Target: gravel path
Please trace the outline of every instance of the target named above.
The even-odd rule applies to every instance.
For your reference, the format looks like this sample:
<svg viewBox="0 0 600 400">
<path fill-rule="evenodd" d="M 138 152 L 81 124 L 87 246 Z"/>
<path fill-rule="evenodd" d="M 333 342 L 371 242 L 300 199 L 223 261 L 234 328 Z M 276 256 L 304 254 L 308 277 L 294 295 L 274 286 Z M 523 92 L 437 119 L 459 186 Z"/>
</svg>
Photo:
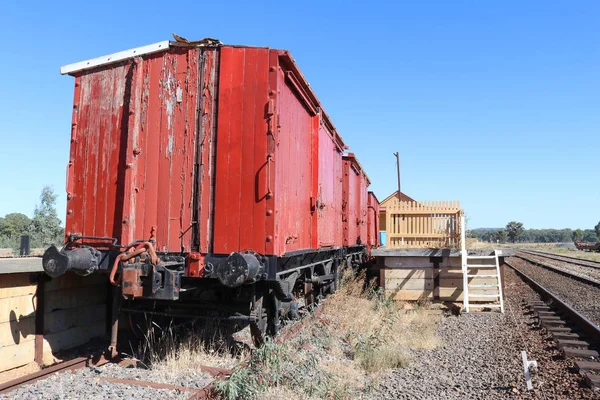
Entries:
<svg viewBox="0 0 600 400">
<path fill-rule="evenodd" d="M 507 261 L 539 283 L 588 318 L 598 326 L 600 323 L 600 288 L 567 277 L 561 274 L 527 262 L 518 258 L 511 257 Z"/>
<path fill-rule="evenodd" d="M 537 298 L 532 289 L 521 281 L 512 270 L 505 270 L 505 314 L 464 314 L 458 317 L 446 317 L 438 327 L 438 334 L 441 340 L 440 346 L 433 350 L 412 351 L 412 361 L 408 367 L 395 370 L 385 378 L 371 399 L 483 399 L 488 400 L 512 398 L 523 399 L 582 399 L 595 398 L 591 389 L 580 388 L 580 376 L 568 371 L 573 362 L 560 359 L 558 351 L 543 332 L 532 325 L 532 320 L 524 307 L 523 298 Z M 527 350 L 529 360 L 538 360 L 539 368 L 533 377 L 534 391 L 527 392 L 522 370 L 521 350 Z"/>
<path fill-rule="evenodd" d="M 525 253 L 522 256 L 529 259 L 552 266 L 565 271 L 596 280 L 600 280 L 600 268 L 597 266 L 593 267 L 589 266 L 590 267 L 574 264 L 568 261 L 561 261 L 548 258 L 544 256 Z"/>
</svg>

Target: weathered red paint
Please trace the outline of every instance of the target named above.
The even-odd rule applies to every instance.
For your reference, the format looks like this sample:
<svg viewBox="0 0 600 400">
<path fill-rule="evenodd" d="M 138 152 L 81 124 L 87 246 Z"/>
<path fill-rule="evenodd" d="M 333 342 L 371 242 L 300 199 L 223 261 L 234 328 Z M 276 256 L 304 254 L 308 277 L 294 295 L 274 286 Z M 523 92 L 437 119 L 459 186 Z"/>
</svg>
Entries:
<svg viewBox="0 0 600 400">
<path fill-rule="evenodd" d="M 205 257 L 200 253 L 196 252 L 192 252 L 187 255 L 186 260 L 186 276 L 198 278 L 202 278 L 205 272 L 204 267 L 205 269 Z"/>
<path fill-rule="evenodd" d="M 370 184 L 369 180 L 353 153 L 343 156 L 343 200 L 342 204 L 343 224 L 343 241 L 345 246 L 362 245 L 367 244 L 367 230 L 368 208 L 367 189 Z"/>
<path fill-rule="evenodd" d="M 190 251 L 192 247 L 192 192 L 195 175 L 195 157 L 199 69 L 199 48 L 176 48 L 167 52 L 139 57 L 133 60 L 80 73 L 76 80 L 68 190 L 72 193 L 67 202 L 68 213 L 66 221 L 67 233 L 75 233 L 91 236 L 114 237 L 123 243 L 150 237 L 152 228 L 156 226 L 157 249 L 161 251 Z"/>
<path fill-rule="evenodd" d="M 198 171 L 197 184 L 198 192 L 195 206 L 197 210 L 196 218 L 197 230 L 195 230 L 196 237 L 194 241 L 196 249 L 203 253 L 213 252 L 212 243 L 213 231 L 212 226 L 214 217 L 212 205 L 213 201 L 214 175 L 216 132 L 217 91 L 219 56 L 217 49 L 204 49 L 202 56 L 200 69 L 202 72 L 200 86 L 201 93 L 197 94 L 201 97 L 199 109 L 199 138 L 197 142 Z"/>
<path fill-rule="evenodd" d="M 224 254 L 244 249 L 251 249 L 260 253 L 265 253 L 266 205 L 266 171 L 269 167 L 267 163 L 267 124 L 265 110 L 268 99 L 269 50 L 264 48 L 224 47 L 221 50 L 219 80 L 219 104 L 217 132 L 215 199 L 214 252 Z"/>
<path fill-rule="evenodd" d="M 338 204 L 341 200 L 341 157 L 344 144 L 326 115 L 319 111 L 321 106 L 288 53 L 264 48 L 222 47 L 220 60 L 218 128 L 215 199 L 214 252 L 221 253 L 249 249 L 262 253 L 280 255 L 296 250 L 342 245 L 341 234 L 336 231 L 341 218 Z"/>
<path fill-rule="evenodd" d="M 71 152 L 67 176 L 68 206 L 67 233 L 117 238 L 121 244 L 155 236 L 157 251 L 228 254 L 235 251 L 252 250 L 262 254 L 281 255 L 291 251 L 367 243 L 367 189 L 369 181 L 353 155 L 342 158 L 345 145 L 307 82 L 288 52 L 264 48 L 231 46 L 213 47 L 174 46 L 164 52 L 150 54 L 76 73 Z M 191 271 L 200 272 L 195 263 Z"/>
<path fill-rule="evenodd" d="M 334 128 L 329 125 L 326 120 L 321 120 L 318 131 L 319 151 L 317 202 L 319 243 L 319 247 L 332 246 L 340 246 L 343 242 L 343 232 L 340 228 L 341 224 L 342 202 L 342 150 L 332 140 L 335 136 Z"/>
<path fill-rule="evenodd" d="M 368 194 L 368 203 L 367 236 L 367 245 L 371 247 L 377 247 L 380 245 L 379 240 L 379 230 L 380 232 L 379 223 L 379 202 L 377 198 L 373 192 L 369 191 Z"/>
</svg>

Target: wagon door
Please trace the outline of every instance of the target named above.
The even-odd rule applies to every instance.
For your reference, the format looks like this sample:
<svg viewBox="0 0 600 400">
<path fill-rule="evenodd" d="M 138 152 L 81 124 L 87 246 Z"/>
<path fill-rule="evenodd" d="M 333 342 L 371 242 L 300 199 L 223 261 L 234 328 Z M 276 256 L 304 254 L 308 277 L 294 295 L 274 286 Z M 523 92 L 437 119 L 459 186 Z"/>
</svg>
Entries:
<svg viewBox="0 0 600 400">
<path fill-rule="evenodd" d="M 318 241 L 319 247 L 326 247 L 330 246 L 341 245 L 341 230 L 339 226 L 342 198 L 341 173 L 342 165 L 342 154 L 336 146 L 330 129 L 322 122 L 319 127 L 318 134 L 318 187 L 317 200 L 315 206 L 318 217 Z"/>
<path fill-rule="evenodd" d="M 313 161 L 313 151 L 316 147 L 313 143 L 313 131 L 315 123 L 316 111 L 308 102 L 305 97 L 300 83 L 293 73 L 280 67 L 278 71 L 277 86 L 277 113 L 278 117 L 275 141 L 275 161 L 276 167 L 274 196 L 275 202 L 275 251 L 280 254 L 296 250 L 309 249 L 313 247 L 313 218 L 314 212 Z"/>
</svg>

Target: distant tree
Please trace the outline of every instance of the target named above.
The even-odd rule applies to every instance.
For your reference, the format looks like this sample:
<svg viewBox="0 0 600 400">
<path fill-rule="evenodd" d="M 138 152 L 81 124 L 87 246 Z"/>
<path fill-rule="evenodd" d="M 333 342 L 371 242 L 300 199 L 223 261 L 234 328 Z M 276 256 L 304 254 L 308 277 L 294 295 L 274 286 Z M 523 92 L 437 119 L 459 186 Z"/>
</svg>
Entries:
<svg viewBox="0 0 600 400">
<path fill-rule="evenodd" d="M 477 238 L 477 234 L 474 234 L 469 228 L 470 219 L 469 215 L 466 212 L 462 215 L 464 216 L 465 232 L 465 236 L 468 238 Z"/>
<path fill-rule="evenodd" d="M 515 243 L 516 239 L 523 234 L 524 228 L 522 223 L 514 221 L 510 221 L 506 226 L 506 230 L 508 237 L 512 243 Z"/>
<path fill-rule="evenodd" d="M 582 240 L 583 238 L 583 232 L 581 229 L 577 229 L 572 232 L 572 237 L 573 241 L 577 242 Z"/>
<path fill-rule="evenodd" d="M 34 214 L 31 225 L 31 232 L 36 246 L 46 247 L 52 244 L 62 243 L 63 239 L 64 231 L 60 224 L 60 220 L 57 216 L 55 205 L 57 195 L 55 195 L 53 189 L 49 186 L 44 186 L 40 196 L 40 204 L 35 207 Z"/>
<path fill-rule="evenodd" d="M 495 240 L 500 243 L 506 243 L 507 239 L 507 232 L 503 229 L 501 229 L 495 232 Z"/>
<path fill-rule="evenodd" d="M 594 228 L 595 231 L 598 238 L 600 238 L 600 221 Z"/>
<path fill-rule="evenodd" d="M 583 239 L 581 239 L 585 242 L 596 242 L 598 241 L 598 237 L 595 231 L 591 229 L 585 229 L 583 235 Z"/>
<path fill-rule="evenodd" d="M 14 239 L 19 237 L 23 234 L 26 234 L 30 228 L 31 222 L 30 218 L 25 215 L 21 213 L 10 213 L 5 216 L 2 220 L 0 226 L 0 235 L 5 236 L 10 239 Z"/>
</svg>

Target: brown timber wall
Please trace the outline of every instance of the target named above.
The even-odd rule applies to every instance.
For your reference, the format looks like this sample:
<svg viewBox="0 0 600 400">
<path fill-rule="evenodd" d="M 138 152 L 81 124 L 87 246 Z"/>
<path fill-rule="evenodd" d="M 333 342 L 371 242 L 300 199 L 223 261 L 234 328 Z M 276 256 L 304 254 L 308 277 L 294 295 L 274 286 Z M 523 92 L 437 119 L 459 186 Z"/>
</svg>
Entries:
<svg viewBox="0 0 600 400">
<path fill-rule="evenodd" d="M 0 372 L 35 362 L 41 365 L 49 365 L 56 361 L 53 353 L 82 345 L 95 337 L 103 337 L 106 333 L 106 314 L 107 282 L 106 277 L 100 276 L 82 277 L 69 273 L 50 281 L 43 273 L 35 272 L 0 274 Z M 43 310 L 39 310 L 38 304 L 43 305 Z"/>
<path fill-rule="evenodd" d="M 461 257 L 448 257 L 388 256 L 386 257 L 378 257 L 379 275 L 380 285 L 384 288 L 386 295 L 398 301 L 421 301 L 426 300 L 463 301 L 463 275 L 461 269 Z M 470 301 L 475 301 L 489 302 L 489 298 L 478 298 L 475 294 L 497 294 L 497 288 L 489 289 L 472 289 Z M 474 277 L 469 279 L 469 284 L 496 284 L 495 278 Z M 471 269 L 471 273 L 475 275 L 490 275 L 489 269 Z M 482 260 L 479 264 L 493 263 L 493 260 Z"/>
</svg>

